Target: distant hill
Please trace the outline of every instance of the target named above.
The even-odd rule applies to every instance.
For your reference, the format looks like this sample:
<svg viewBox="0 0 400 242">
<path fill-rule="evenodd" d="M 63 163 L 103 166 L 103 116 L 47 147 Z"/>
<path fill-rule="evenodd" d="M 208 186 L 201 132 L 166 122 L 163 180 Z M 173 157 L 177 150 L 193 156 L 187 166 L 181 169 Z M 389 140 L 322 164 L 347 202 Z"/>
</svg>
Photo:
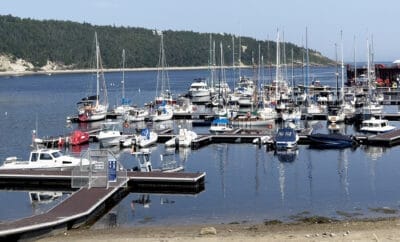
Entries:
<svg viewBox="0 0 400 242">
<path fill-rule="evenodd" d="M 126 50 L 126 68 L 143 67 L 156 67 L 158 62 L 160 37 L 156 31 L 142 28 L 130 27 L 102 26 L 66 21 L 22 19 L 18 17 L 0 15 L 0 54 L 15 59 L 21 59 L 33 64 L 33 69 L 38 69 L 51 62 L 68 69 L 89 68 L 93 67 L 94 59 L 94 34 L 97 30 L 104 68 L 121 68 L 122 57 L 121 59 L 122 48 Z M 210 33 L 198 33 L 190 31 L 163 31 L 167 66 L 208 66 L 210 49 Z M 252 65 L 252 59 L 258 60 L 258 45 L 260 45 L 265 64 L 275 63 L 276 53 L 276 43 L 272 41 L 260 41 L 247 37 L 241 37 L 241 61 L 243 65 Z M 225 65 L 232 65 L 232 34 L 211 34 L 213 39 L 216 43 L 216 59 L 219 64 L 219 42 L 223 43 Z M 293 49 L 295 63 L 301 63 L 305 53 L 304 49 L 291 43 L 285 43 L 287 63 L 291 63 L 291 50 Z M 310 64 L 328 65 L 334 62 L 314 50 L 310 50 Z M 234 35 L 235 51 L 235 57 L 238 61 L 239 43 L 239 38 Z"/>
</svg>

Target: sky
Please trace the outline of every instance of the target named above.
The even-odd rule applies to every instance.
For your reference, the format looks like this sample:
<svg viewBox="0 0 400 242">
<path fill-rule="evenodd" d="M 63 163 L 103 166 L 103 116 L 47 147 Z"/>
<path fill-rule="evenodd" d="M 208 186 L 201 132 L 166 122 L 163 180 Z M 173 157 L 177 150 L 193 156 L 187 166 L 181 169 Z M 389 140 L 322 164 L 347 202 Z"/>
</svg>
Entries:
<svg viewBox="0 0 400 242">
<path fill-rule="evenodd" d="M 63 20 L 100 25 L 107 25 L 139 27 L 162 30 L 183 30 L 206 33 L 226 33 L 251 37 L 261 40 L 276 40 L 277 28 L 284 36 L 285 41 L 301 46 L 305 46 L 306 27 L 308 31 L 308 48 L 319 51 L 330 59 L 335 59 L 335 43 L 338 47 L 338 58 L 341 59 L 341 48 L 343 44 L 343 57 L 345 62 L 353 62 L 356 55 L 356 61 L 367 61 L 367 43 L 373 44 L 373 54 L 375 62 L 384 61 L 393 61 L 400 58 L 400 35 L 399 24 L 400 0 L 382 0 L 378 1 L 362 0 L 279 0 L 272 1 L 264 0 L 133 0 L 28 0 L 1 0 L 0 5 L 0 14 L 42 20 L 46 19 Z"/>
</svg>

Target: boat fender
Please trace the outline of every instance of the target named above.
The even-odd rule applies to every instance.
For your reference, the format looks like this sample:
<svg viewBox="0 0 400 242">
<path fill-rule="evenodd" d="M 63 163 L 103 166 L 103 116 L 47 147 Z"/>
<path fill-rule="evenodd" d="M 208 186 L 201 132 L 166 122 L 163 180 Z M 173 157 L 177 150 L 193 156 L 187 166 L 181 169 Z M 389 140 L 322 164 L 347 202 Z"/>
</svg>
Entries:
<svg viewBox="0 0 400 242">
<path fill-rule="evenodd" d="M 129 128 L 129 124 L 126 120 L 124 123 L 124 128 Z"/>
</svg>

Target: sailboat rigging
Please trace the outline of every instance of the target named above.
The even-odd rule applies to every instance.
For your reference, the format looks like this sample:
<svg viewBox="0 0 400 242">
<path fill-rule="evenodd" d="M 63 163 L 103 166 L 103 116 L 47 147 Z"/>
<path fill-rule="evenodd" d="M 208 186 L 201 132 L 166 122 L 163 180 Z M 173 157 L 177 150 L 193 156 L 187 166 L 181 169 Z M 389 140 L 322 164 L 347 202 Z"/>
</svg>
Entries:
<svg viewBox="0 0 400 242">
<path fill-rule="evenodd" d="M 100 49 L 97 37 L 97 32 L 95 32 L 96 57 L 96 96 L 90 96 L 83 98 L 78 103 L 78 118 L 80 122 L 85 122 L 96 121 L 105 119 L 107 114 L 108 108 L 108 104 L 107 89 L 104 75 L 102 67 L 102 63 L 100 53 Z M 100 94 L 100 87 L 102 91 Z"/>
</svg>

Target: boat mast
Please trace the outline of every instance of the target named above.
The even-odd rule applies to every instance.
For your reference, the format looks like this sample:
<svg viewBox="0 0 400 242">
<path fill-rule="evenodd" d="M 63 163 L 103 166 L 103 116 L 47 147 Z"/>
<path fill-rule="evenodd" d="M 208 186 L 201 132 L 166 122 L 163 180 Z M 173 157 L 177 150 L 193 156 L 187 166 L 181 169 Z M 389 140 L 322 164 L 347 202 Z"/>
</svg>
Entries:
<svg viewBox="0 0 400 242">
<path fill-rule="evenodd" d="M 343 44 L 344 46 L 343 41 L 343 32 L 341 29 L 341 87 L 340 100 L 338 101 L 342 102 L 343 101 L 344 89 L 344 51 Z"/>
<path fill-rule="evenodd" d="M 234 48 L 235 46 L 234 35 L 232 35 L 232 66 L 233 78 L 234 83 L 235 81 L 235 48 Z"/>
<path fill-rule="evenodd" d="M 338 63 L 337 46 L 337 43 L 335 43 L 335 54 L 336 70 L 336 74 L 335 72 L 336 78 L 336 103 L 338 100 L 339 95 L 338 91 L 339 93 L 338 80 L 339 76 Z"/>
<path fill-rule="evenodd" d="M 356 55 L 356 36 L 354 36 L 354 82 L 356 85 L 357 81 L 357 70 Z"/>
<path fill-rule="evenodd" d="M 278 84 L 280 76 L 279 73 L 280 58 L 279 41 L 279 28 L 277 31 L 276 49 L 276 75 L 275 79 L 276 81 L 275 94 L 275 98 L 278 99 Z"/>
<path fill-rule="evenodd" d="M 367 75 L 368 93 L 370 98 L 371 98 L 370 77 L 371 79 L 370 74 L 371 70 L 369 69 L 371 68 L 370 65 L 370 49 L 369 40 L 367 36 Z"/>
<path fill-rule="evenodd" d="M 238 70 L 239 80 L 240 82 L 241 76 L 241 63 L 242 65 L 241 58 L 242 47 L 241 42 L 241 36 L 239 36 L 239 50 L 238 57 L 239 61 L 238 59 L 239 63 Z"/>
<path fill-rule="evenodd" d="M 308 93 L 309 77 L 309 57 L 308 40 L 308 27 L 306 27 L 306 42 L 305 40 L 306 44 L 306 75 L 305 86 L 306 94 Z"/>
<path fill-rule="evenodd" d="M 123 49 L 122 54 L 122 62 L 123 60 L 122 67 L 122 82 L 121 80 L 122 86 L 122 94 L 123 102 L 125 102 L 125 75 L 124 70 L 125 72 L 125 49 Z"/>
<path fill-rule="evenodd" d="M 95 37 L 96 55 L 96 106 L 100 105 L 99 104 L 99 94 L 100 90 L 99 83 L 100 76 L 99 69 L 99 61 L 100 63 L 99 56 L 100 58 L 99 52 L 99 48 L 97 36 L 97 32 L 95 32 Z"/>
<path fill-rule="evenodd" d="M 210 84 L 209 82 L 210 88 L 213 88 L 213 80 L 214 78 L 213 74 L 214 76 L 213 67 L 213 60 L 212 43 L 212 36 L 210 33 L 209 38 L 209 55 L 208 66 L 210 73 Z"/>
</svg>

